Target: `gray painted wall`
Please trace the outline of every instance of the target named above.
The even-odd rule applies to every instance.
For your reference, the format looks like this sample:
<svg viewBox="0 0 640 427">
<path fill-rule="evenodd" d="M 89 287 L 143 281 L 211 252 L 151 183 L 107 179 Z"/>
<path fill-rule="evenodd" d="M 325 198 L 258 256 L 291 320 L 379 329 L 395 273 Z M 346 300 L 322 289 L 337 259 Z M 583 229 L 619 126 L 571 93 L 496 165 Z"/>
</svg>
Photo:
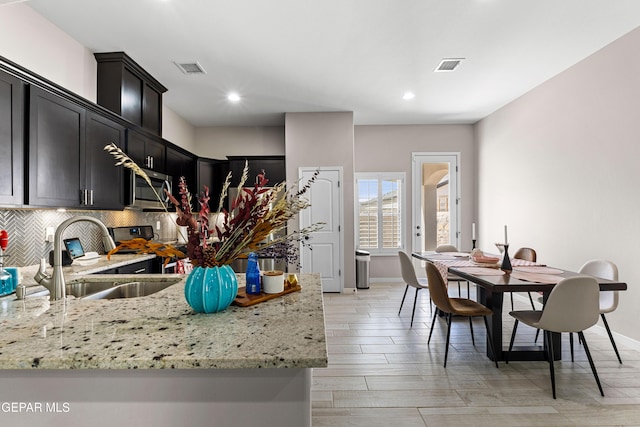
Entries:
<svg viewBox="0 0 640 427">
<path fill-rule="evenodd" d="M 619 310 L 606 315 L 613 330 L 640 341 L 636 308 L 640 305 L 640 272 L 637 268 L 640 202 L 636 185 L 640 180 L 638 161 L 640 154 L 638 119 L 640 108 L 639 56 L 630 54 L 640 46 L 640 28 L 625 36 L 489 116 L 477 125 L 478 165 L 478 230 L 482 249 L 491 249 L 492 242 L 501 240 L 504 224 L 509 225 L 509 239 L 513 247 L 528 246 L 536 249 L 539 261 L 554 266 L 575 271 L 587 260 L 598 258 L 610 259 L 618 265 L 620 279 L 629 284 L 629 289 L 621 294 Z"/>
</svg>

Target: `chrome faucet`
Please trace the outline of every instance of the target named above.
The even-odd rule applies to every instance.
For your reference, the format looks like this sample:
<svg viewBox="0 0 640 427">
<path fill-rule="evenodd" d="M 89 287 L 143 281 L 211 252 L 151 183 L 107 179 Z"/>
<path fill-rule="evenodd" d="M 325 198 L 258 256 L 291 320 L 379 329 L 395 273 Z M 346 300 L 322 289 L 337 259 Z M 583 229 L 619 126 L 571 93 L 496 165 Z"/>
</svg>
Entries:
<svg viewBox="0 0 640 427">
<path fill-rule="evenodd" d="M 34 277 L 37 282 L 42 285 L 50 291 L 50 301 L 58 300 L 66 298 L 66 285 L 62 268 L 62 234 L 69 225 L 76 222 L 83 221 L 91 222 L 99 226 L 101 230 L 104 247 L 106 251 L 110 251 L 116 247 L 105 225 L 99 220 L 95 218 L 87 216 L 78 216 L 67 219 L 57 227 L 54 237 L 54 243 L 53 270 L 52 275 L 47 275 L 45 258 L 41 260 L 41 264 L 39 270 Z"/>
</svg>

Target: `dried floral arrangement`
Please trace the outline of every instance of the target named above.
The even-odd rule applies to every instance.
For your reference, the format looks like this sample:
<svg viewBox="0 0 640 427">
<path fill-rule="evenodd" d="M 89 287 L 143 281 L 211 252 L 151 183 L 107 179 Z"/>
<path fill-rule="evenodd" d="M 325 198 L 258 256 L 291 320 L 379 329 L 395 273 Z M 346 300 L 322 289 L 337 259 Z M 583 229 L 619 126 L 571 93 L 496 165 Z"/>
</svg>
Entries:
<svg viewBox="0 0 640 427">
<path fill-rule="evenodd" d="M 288 263 L 296 263 L 298 259 L 298 248 L 305 236 L 322 228 L 324 224 L 317 223 L 305 228 L 285 234 L 287 223 L 310 205 L 305 196 L 312 184 L 317 178 L 319 170 L 300 189 L 296 184 L 287 190 L 285 183 L 279 183 L 272 187 L 266 187 L 268 180 L 263 171 L 257 176 L 256 183 L 251 187 L 244 187 L 248 177 L 248 166 L 246 162 L 237 190 L 237 196 L 231 201 L 230 212 L 223 207 L 231 181 L 231 173 L 228 174 L 223 185 L 215 214 L 218 219 L 211 230 L 209 226 L 210 202 L 209 189 L 206 185 L 197 196 L 199 210 L 196 215 L 192 210 L 192 195 L 183 176 L 179 181 L 179 200 L 171 194 L 166 194 L 176 209 L 178 225 L 187 227 L 187 255 L 193 265 L 207 267 L 229 264 L 235 259 L 247 257 L 248 253 L 254 252 L 267 257 L 284 259 Z M 151 183 L 146 173 L 115 144 L 110 144 L 104 148 L 117 159 L 116 166 L 121 165 L 130 169 L 147 181 L 152 189 Z M 156 192 L 157 199 L 162 200 L 160 196 Z M 117 252 L 118 248 L 109 253 Z"/>
</svg>

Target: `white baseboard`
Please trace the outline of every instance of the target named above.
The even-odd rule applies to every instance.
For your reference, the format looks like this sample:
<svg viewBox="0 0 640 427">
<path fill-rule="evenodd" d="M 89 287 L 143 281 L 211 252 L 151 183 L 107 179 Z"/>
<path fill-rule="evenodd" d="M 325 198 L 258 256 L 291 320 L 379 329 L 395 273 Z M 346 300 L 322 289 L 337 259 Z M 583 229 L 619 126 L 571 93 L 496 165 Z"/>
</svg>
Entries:
<svg viewBox="0 0 640 427">
<path fill-rule="evenodd" d="M 370 283 L 403 283 L 403 281 L 402 277 L 396 277 L 398 278 L 393 277 L 389 278 L 390 277 L 385 277 L 383 278 L 370 278 Z"/>
</svg>

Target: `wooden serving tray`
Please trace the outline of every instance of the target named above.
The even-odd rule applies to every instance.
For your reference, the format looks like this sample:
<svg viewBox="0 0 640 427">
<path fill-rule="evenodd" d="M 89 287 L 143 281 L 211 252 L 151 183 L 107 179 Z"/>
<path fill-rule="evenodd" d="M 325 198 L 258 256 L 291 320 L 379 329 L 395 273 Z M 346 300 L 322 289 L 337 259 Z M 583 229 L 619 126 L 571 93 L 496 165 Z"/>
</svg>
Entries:
<svg viewBox="0 0 640 427">
<path fill-rule="evenodd" d="M 232 305 L 243 307 L 247 307 L 267 301 L 276 298 L 280 297 L 287 294 L 301 290 L 301 286 L 298 284 L 291 286 L 286 284 L 284 291 L 276 294 L 267 294 L 263 292 L 255 295 L 251 294 L 250 295 L 246 294 L 246 287 L 242 287 L 238 289 L 238 292 L 236 297 L 232 303 Z"/>
</svg>

